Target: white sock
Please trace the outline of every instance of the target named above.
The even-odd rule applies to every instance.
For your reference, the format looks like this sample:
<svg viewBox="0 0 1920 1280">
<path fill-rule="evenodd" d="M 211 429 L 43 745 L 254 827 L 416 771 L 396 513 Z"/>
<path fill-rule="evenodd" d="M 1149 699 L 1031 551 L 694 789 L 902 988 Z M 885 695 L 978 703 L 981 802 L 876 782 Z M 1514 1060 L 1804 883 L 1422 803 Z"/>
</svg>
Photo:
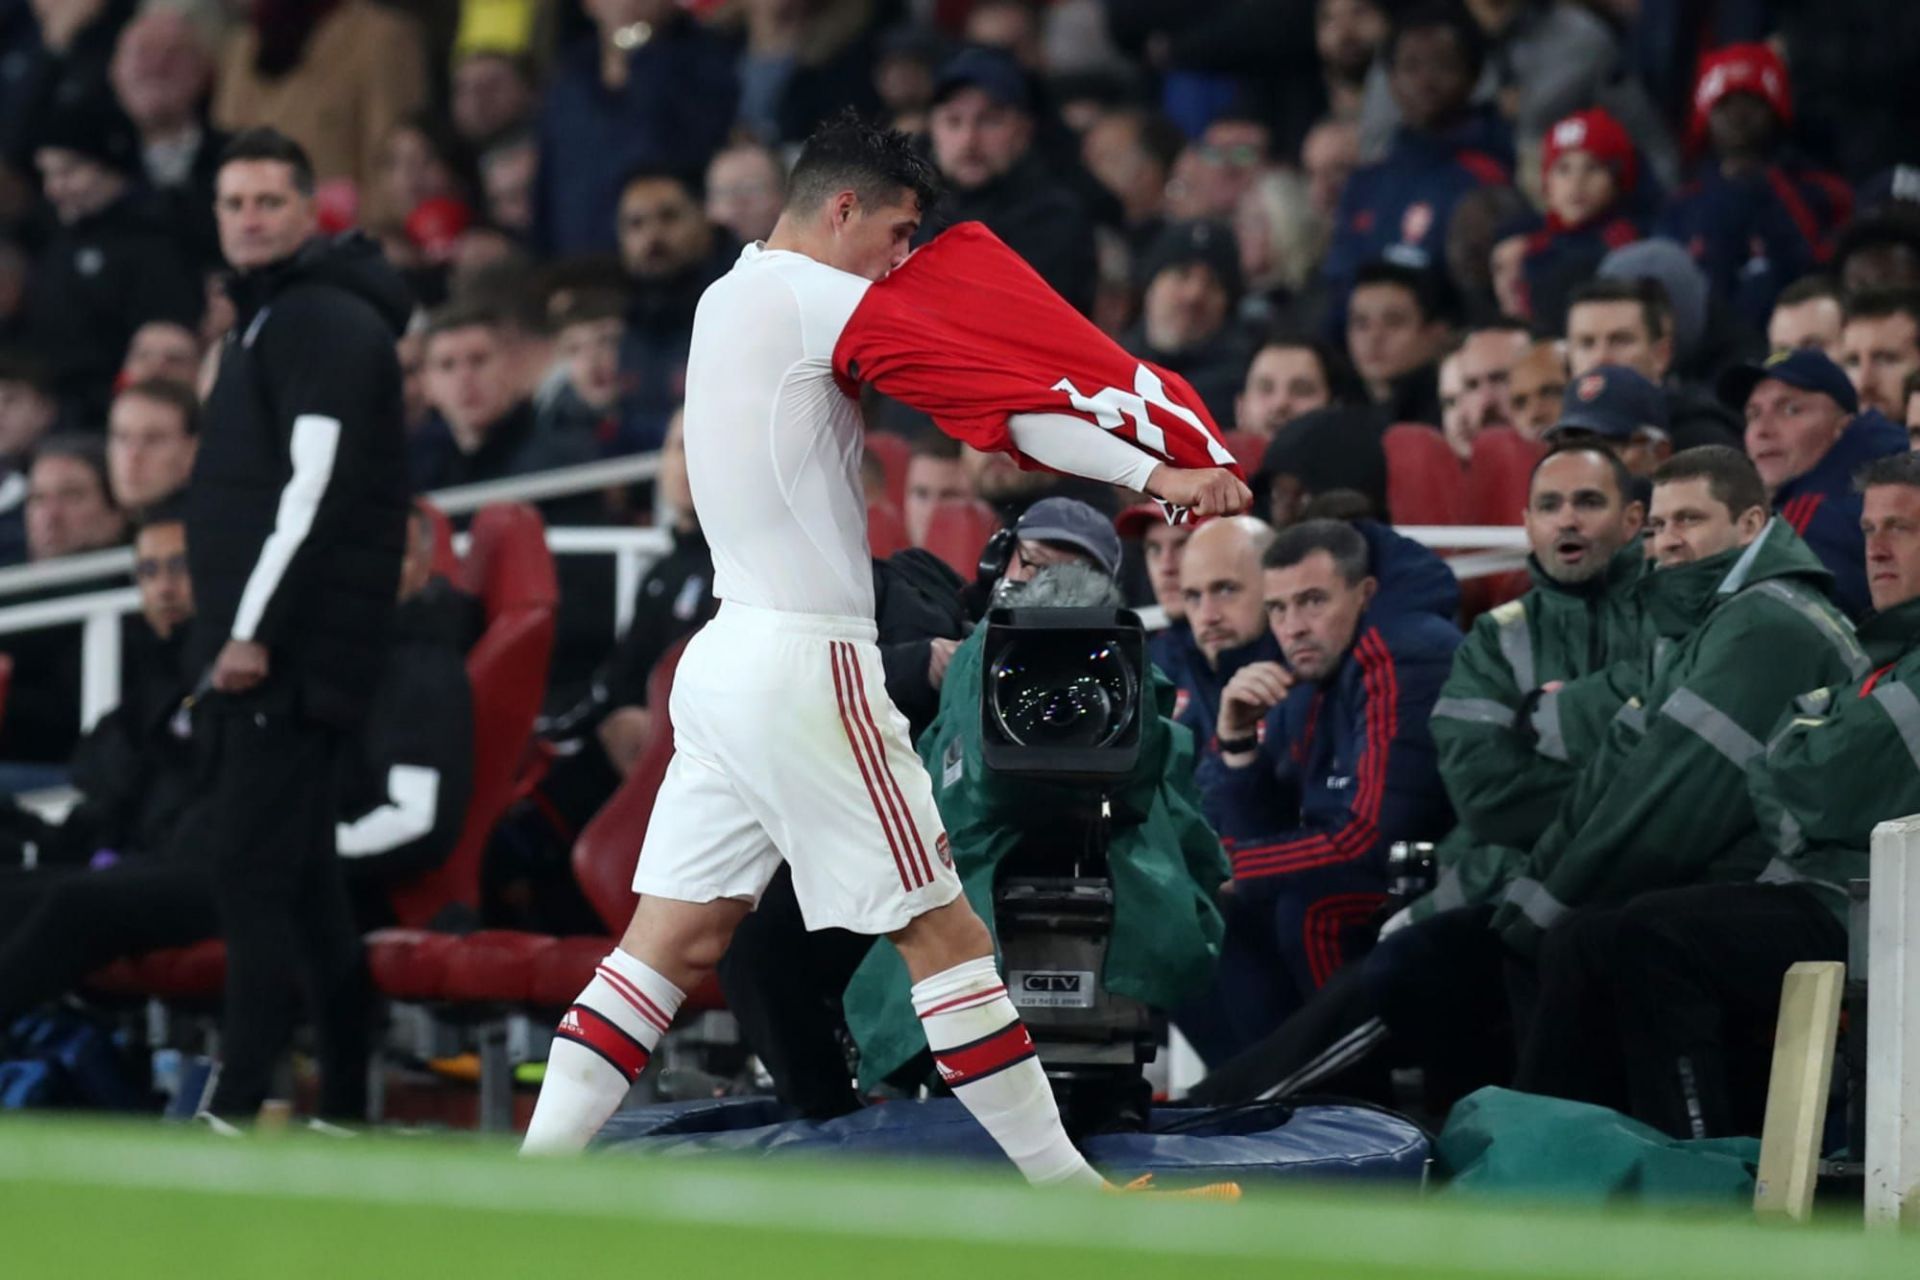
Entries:
<svg viewBox="0 0 1920 1280">
<path fill-rule="evenodd" d="M 914 985 L 910 994 L 942 1078 L 1032 1184 L 1078 1183 L 1096 1187 L 1104 1182 L 1069 1140 L 1029 1033 L 1017 1015 L 991 956 L 985 956 L 938 973 Z"/>
<path fill-rule="evenodd" d="M 676 986 L 630 954 L 617 948 L 610 952 L 557 1026 L 542 1086 L 522 1148 L 522 1154 L 556 1154 L 579 1152 L 619 1106 L 686 997 Z"/>
</svg>

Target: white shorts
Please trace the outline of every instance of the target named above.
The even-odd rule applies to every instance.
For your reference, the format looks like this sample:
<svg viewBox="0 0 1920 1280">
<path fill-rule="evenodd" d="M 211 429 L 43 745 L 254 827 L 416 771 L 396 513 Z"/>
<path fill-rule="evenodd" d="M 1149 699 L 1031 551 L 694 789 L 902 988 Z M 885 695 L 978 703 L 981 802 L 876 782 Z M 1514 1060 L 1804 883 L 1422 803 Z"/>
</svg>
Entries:
<svg viewBox="0 0 1920 1280">
<path fill-rule="evenodd" d="M 896 932 L 917 916 L 953 901 L 961 891 L 927 774 L 911 746 L 908 723 L 887 698 L 875 627 L 870 620 L 765 610 L 727 602 L 690 643 L 676 671 L 669 702 L 676 746 L 651 817 L 632 887 L 640 894 L 693 902 L 730 898 L 757 902 L 783 859 L 790 865 L 798 902 L 809 929 L 836 927 L 874 936 Z"/>
</svg>

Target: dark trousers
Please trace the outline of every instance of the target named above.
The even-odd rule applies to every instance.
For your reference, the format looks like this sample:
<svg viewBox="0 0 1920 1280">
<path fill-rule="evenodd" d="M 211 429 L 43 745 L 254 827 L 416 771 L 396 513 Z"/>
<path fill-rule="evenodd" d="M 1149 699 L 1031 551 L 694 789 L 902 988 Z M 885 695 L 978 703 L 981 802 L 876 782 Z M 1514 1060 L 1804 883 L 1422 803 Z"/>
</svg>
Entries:
<svg viewBox="0 0 1920 1280">
<path fill-rule="evenodd" d="M 369 992 L 362 949 L 335 849 L 337 774 L 343 741 L 341 731 L 292 712 L 260 709 L 251 700 L 217 700 L 204 718 L 213 753 L 207 833 L 215 896 L 229 952 L 220 1072 L 210 1109 L 228 1118 L 250 1118 L 268 1095 L 275 1066 L 292 1035 L 296 990 L 304 997 L 315 1032 L 322 1075 L 319 1114 L 330 1119 L 365 1120 Z"/>
<path fill-rule="evenodd" d="M 7 878 L 0 884 L 0 1030 L 17 1017 L 71 989 L 96 968 L 120 958 L 158 948 L 185 945 L 215 936 L 220 928 L 209 877 L 197 868 L 128 862 L 98 871 L 64 869 Z"/>
<path fill-rule="evenodd" d="M 1539 1003 L 1522 1055 L 1520 1088 L 1618 1107 L 1678 1138 L 1759 1134 L 1782 980 L 1795 961 L 1846 959 L 1847 933 L 1832 911 L 1810 892 L 1792 885 L 1733 884 L 1700 886 L 1645 895 L 1617 909 L 1579 913 L 1555 927 L 1541 956 Z"/>
<path fill-rule="evenodd" d="M 780 868 L 757 907 L 740 925 L 717 969 L 721 987 L 747 1047 L 758 1055 L 772 1078 L 778 1098 L 811 1119 L 825 1119 L 859 1110 L 863 1103 L 854 1088 L 845 1047 L 846 1030 L 841 1000 L 846 986 L 872 946 L 873 938 L 839 929 L 806 930 L 788 868 Z"/>
</svg>

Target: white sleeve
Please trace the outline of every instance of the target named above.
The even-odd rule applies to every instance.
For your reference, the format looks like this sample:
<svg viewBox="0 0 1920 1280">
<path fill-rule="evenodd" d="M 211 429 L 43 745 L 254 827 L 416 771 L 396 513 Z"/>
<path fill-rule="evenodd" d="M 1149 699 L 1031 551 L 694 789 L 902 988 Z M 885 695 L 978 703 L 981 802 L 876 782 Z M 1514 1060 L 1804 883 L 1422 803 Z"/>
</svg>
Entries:
<svg viewBox="0 0 1920 1280">
<path fill-rule="evenodd" d="M 259 556 L 246 581 L 230 631 L 233 640 L 252 641 L 268 607 L 296 553 L 308 535 L 326 493 L 335 462 L 341 429 L 340 419 L 325 415 L 301 414 L 293 422 L 290 443 L 292 473 L 279 498 L 274 529 L 264 541 Z"/>
<path fill-rule="evenodd" d="M 1148 480 L 1161 460 L 1084 419 L 1068 414 L 1014 414 L 1008 420 L 1009 433 L 1020 452 L 1054 470 L 1117 485 L 1145 494 Z"/>
<path fill-rule="evenodd" d="M 413 765 L 395 765 L 390 770 L 388 780 L 389 803 L 375 808 L 354 821 L 336 825 L 337 854 L 344 858 L 368 857 L 384 853 L 424 836 L 434 828 L 440 779 L 437 769 Z"/>
</svg>

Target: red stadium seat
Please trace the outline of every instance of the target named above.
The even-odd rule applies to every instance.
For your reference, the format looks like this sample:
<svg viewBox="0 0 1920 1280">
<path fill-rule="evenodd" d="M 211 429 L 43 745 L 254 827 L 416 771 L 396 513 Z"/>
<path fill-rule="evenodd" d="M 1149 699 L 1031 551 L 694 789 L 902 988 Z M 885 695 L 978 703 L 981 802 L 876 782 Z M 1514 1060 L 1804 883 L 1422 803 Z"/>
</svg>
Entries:
<svg viewBox="0 0 1920 1280">
<path fill-rule="evenodd" d="M 1520 525 L 1526 505 L 1532 469 L 1547 450 L 1545 443 L 1527 440 L 1512 429 L 1485 430 L 1475 439 L 1467 475 L 1468 516 L 1472 523 L 1479 525 Z"/>
<path fill-rule="evenodd" d="M 886 496 L 896 509 L 904 509 L 907 474 L 911 456 L 911 444 L 904 438 L 894 433 L 882 431 L 868 431 L 864 437 L 866 451 L 878 460 L 886 477 Z"/>
<path fill-rule="evenodd" d="M 1381 437 L 1387 465 L 1389 509 L 1393 523 L 1403 525 L 1452 525 L 1468 523 L 1466 482 L 1460 465 L 1443 435 L 1435 428 L 1413 422 L 1390 427 Z"/>
<path fill-rule="evenodd" d="M 869 551 L 874 558 L 884 559 L 911 545 L 900 510 L 889 502 L 873 502 L 867 507 Z"/>
<path fill-rule="evenodd" d="M 433 526 L 434 540 L 433 573 L 453 581 L 459 578 L 459 558 L 454 548 L 452 523 L 445 514 L 425 498 L 415 498 L 415 506 L 424 513 Z"/>
<path fill-rule="evenodd" d="M 953 568 L 967 581 L 972 581 L 976 575 L 980 554 L 989 539 L 1000 527 L 1000 519 L 991 507 L 976 500 L 950 500 L 939 503 L 931 513 L 923 546 Z"/>
<path fill-rule="evenodd" d="M 391 900 L 400 925 L 421 928 L 450 905 L 478 908 L 480 859 L 495 824 L 510 802 L 516 771 L 523 757 L 546 689 L 546 676 L 554 640 L 558 587 L 542 521 L 531 507 L 517 504 L 484 508 L 473 520 L 469 550 L 460 567 L 459 585 L 482 599 L 488 626 L 468 656 L 467 668 L 474 697 L 475 757 L 472 800 L 458 844 L 444 864 L 392 891 Z"/>
</svg>

